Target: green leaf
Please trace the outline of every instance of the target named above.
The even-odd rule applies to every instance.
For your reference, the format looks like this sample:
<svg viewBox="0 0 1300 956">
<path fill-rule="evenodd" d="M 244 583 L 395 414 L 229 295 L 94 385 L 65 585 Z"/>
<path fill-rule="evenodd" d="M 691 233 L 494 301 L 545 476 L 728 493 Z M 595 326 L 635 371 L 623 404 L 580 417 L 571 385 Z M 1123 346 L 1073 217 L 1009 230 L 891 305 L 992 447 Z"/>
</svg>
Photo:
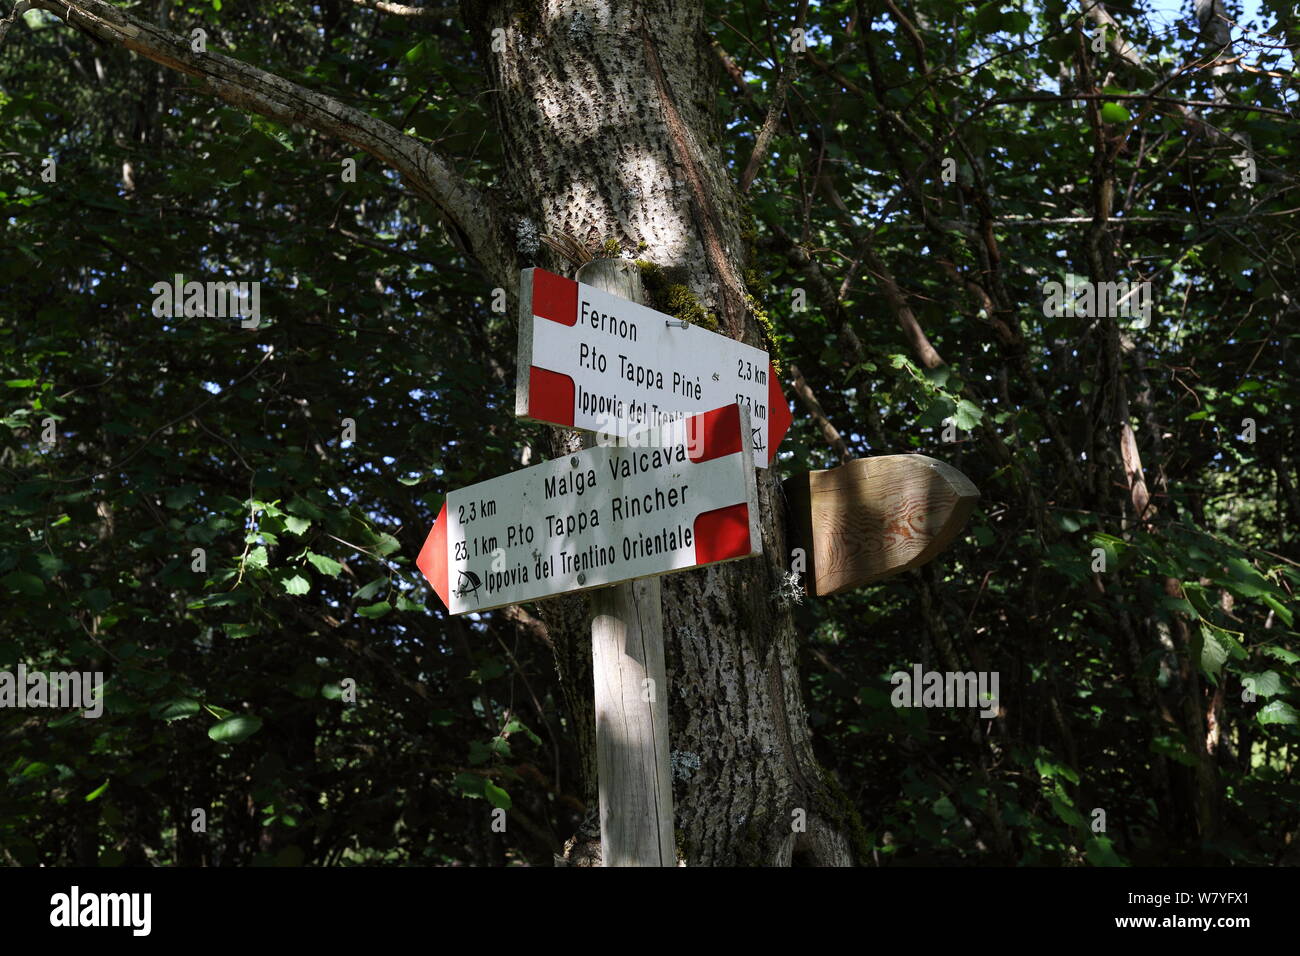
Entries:
<svg viewBox="0 0 1300 956">
<path fill-rule="evenodd" d="M 310 589 L 310 583 L 306 577 L 298 573 L 296 573 L 281 580 L 281 584 L 285 592 L 292 595 L 300 595 L 308 593 Z"/>
<path fill-rule="evenodd" d="M 281 518 L 286 513 L 276 508 L 276 502 L 270 501 L 253 501 L 252 506 L 259 511 L 264 511 L 273 518 Z"/>
<path fill-rule="evenodd" d="M 314 519 L 319 520 L 326 518 L 326 513 L 310 501 L 302 496 L 296 496 L 290 500 L 286 506 L 287 511 Z"/>
<path fill-rule="evenodd" d="M 110 782 L 108 779 L 103 784 L 85 796 L 85 801 L 89 802 L 93 801 L 103 794 L 108 789 Z"/>
<path fill-rule="evenodd" d="M 917 428 L 937 427 L 951 419 L 955 419 L 955 405 L 952 400 L 945 396 L 941 395 L 929 400 L 925 408 L 917 418 L 915 424 Z"/>
<path fill-rule="evenodd" d="M 1126 123 L 1130 121 L 1131 117 L 1128 109 L 1118 103 L 1110 102 L 1103 104 L 1100 115 L 1104 123 L 1110 124 L 1119 123 Z"/>
<path fill-rule="evenodd" d="M 993 2 L 986 3 L 979 7 L 974 16 L 973 22 L 975 29 L 982 33 L 991 33 L 996 32 L 1002 27 L 1003 15 L 1001 0 L 993 0 Z"/>
<path fill-rule="evenodd" d="M 957 403 L 954 415 L 954 422 L 959 429 L 970 431 L 977 427 L 982 418 L 983 412 L 978 406 L 965 399 L 960 399 Z"/>
<path fill-rule="evenodd" d="M 1262 597 L 1263 601 L 1267 604 L 1288 627 L 1293 626 L 1293 611 L 1271 594 L 1265 593 Z"/>
<path fill-rule="evenodd" d="M 1050 796 L 1049 801 L 1055 813 L 1063 822 L 1072 827 L 1085 828 L 1086 824 L 1085 820 L 1074 807 L 1070 806 L 1063 796 Z"/>
<path fill-rule="evenodd" d="M 1202 622 L 1201 635 L 1203 645 L 1201 655 L 1203 669 L 1212 677 L 1218 676 L 1218 666 L 1208 667 L 1206 657 L 1207 653 L 1212 660 L 1217 660 L 1220 665 L 1229 656 L 1239 660 L 1245 659 L 1249 654 L 1232 634 L 1220 628 L 1213 628 Z M 1215 645 L 1214 649 L 1207 650 L 1211 644 Z"/>
<path fill-rule="evenodd" d="M 252 126 L 285 149 L 291 151 L 295 148 L 293 141 L 287 130 L 276 123 L 261 116 L 253 116 L 250 121 Z"/>
<path fill-rule="evenodd" d="M 1024 12 L 1012 10 L 1006 13 L 1004 18 L 1003 29 L 1007 33 L 1015 35 L 1023 34 L 1029 27 L 1032 21 L 1030 15 Z"/>
<path fill-rule="evenodd" d="M 932 369 L 927 369 L 925 373 L 926 378 L 939 388 L 943 388 L 947 383 L 951 375 L 951 368 L 945 365 Z"/>
<path fill-rule="evenodd" d="M 300 537 L 312 524 L 310 519 L 287 514 L 284 518 L 285 525 L 289 532 Z"/>
<path fill-rule="evenodd" d="M 509 668 L 499 659 L 488 657 L 480 667 L 471 671 L 469 677 L 482 682 L 495 679 L 505 674 Z"/>
<path fill-rule="evenodd" d="M 182 509 L 198 497 L 198 489 L 193 486 L 181 486 L 169 490 L 164 498 L 164 505 L 171 509 Z"/>
<path fill-rule="evenodd" d="M 18 571 L 14 571 L 0 578 L 0 582 L 13 591 L 30 596 L 38 596 L 44 593 L 45 585 L 41 578 L 29 573 Z"/>
<path fill-rule="evenodd" d="M 1079 784 L 1079 774 L 1068 765 L 1056 763 L 1047 757 L 1040 756 L 1035 758 L 1034 762 L 1035 768 L 1042 778 L 1049 780 L 1056 777 L 1062 777 L 1075 784 Z"/>
<path fill-rule="evenodd" d="M 1229 649 L 1226 642 L 1221 641 L 1213 631 L 1206 627 L 1202 627 L 1202 644 L 1200 662 L 1203 671 L 1208 675 L 1216 678 L 1229 655 Z"/>
<path fill-rule="evenodd" d="M 247 557 L 247 566 L 259 569 L 267 569 L 269 561 L 266 547 L 260 546 L 251 550 Z"/>
<path fill-rule="evenodd" d="M 1233 588 L 1245 596 L 1256 596 L 1264 592 L 1268 585 L 1268 581 L 1251 564 L 1239 557 L 1231 557 L 1226 562 L 1234 581 L 1246 586 Z M 1233 587 L 1233 582 L 1225 582 L 1228 587 Z"/>
<path fill-rule="evenodd" d="M 491 759 L 492 751 L 489 745 L 477 740 L 470 742 L 470 749 L 468 759 L 471 766 L 478 766 L 486 763 Z"/>
<path fill-rule="evenodd" d="M 1275 700 L 1260 710 L 1256 716 L 1257 721 L 1261 724 L 1280 724 L 1293 725 L 1300 722 L 1300 714 L 1287 702 L 1283 700 Z"/>
<path fill-rule="evenodd" d="M 510 809 L 512 805 L 510 796 L 505 790 L 498 787 L 489 780 L 484 779 L 483 793 L 489 802 L 495 807 L 503 809 Z"/>
<path fill-rule="evenodd" d="M 382 589 L 388 585 L 388 577 L 381 577 L 373 580 L 365 585 L 356 592 L 353 599 L 357 601 L 365 601 L 375 596 Z"/>
<path fill-rule="evenodd" d="M 1114 852 L 1112 841 L 1107 837 L 1095 837 L 1088 840 L 1086 847 L 1086 854 L 1088 861 L 1094 866 L 1103 867 L 1119 867 L 1128 865 Z"/>
<path fill-rule="evenodd" d="M 67 566 L 58 556 L 45 552 L 41 552 L 34 556 L 40 568 L 41 576 L 46 580 L 50 580 Z"/>
<path fill-rule="evenodd" d="M 1258 697 L 1272 697 L 1282 692 L 1283 684 L 1279 675 L 1274 671 L 1269 670 L 1261 673 L 1242 673 L 1241 678 L 1244 686 Z"/>
<path fill-rule="evenodd" d="M 1289 664 L 1300 661 L 1300 656 L 1286 648 L 1276 645 L 1266 645 L 1256 648 L 1261 653 Z"/>
<path fill-rule="evenodd" d="M 336 577 L 342 572 L 342 565 L 338 562 L 329 557 L 308 551 L 306 555 L 307 560 L 321 573 L 332 577 Z"/>
<path fill-rule="evenodd" d="M 932 811 L 942 819 L 946 821 L 951 821 L 956 818 L 957 812 L 955 807 L 950 799 L 947 795 L 942 795 L 931 804 Z"/>
<path fill-rule="evenodd" d="M 382 617 L 387 614 L 392 610 L 392 606 L 389 602 L 385 600 L 370 605 L 357 608 L 357 613 L 364 617 L 373 619 Z"/>
<path fill-rule="evenodd" d="M 152 716 L 169 722 L 191 716 L 200 712 L 201 707 L 198 701 L 187 698 L 176 698 L 153 706 L 150 711 Z"/>
<path fill-rule="evenodd" d="M 423 604 L 410 600 L 402 594 L 397 597 L 396 606 L 397 610 L 406 612 L 413 611 L 424 611 L 428 609 Z"/>
<path fill-rule="evenodd" d="M 453 786 L 466 796 L 471 797 L 482 797 L 484 788 L 484 778 L 477 774 L 467 773 L 458 773 L 453 780 Z"/>
<path fill-rule="evenodd" d="M 235 715 L 222 720 L 208 729 L 208 735 L 212 740 L 225 743 L 239 743 L 258 731 L 262 725 L 262 720 L 256 716 L 248 715 Z"/>
</svg>

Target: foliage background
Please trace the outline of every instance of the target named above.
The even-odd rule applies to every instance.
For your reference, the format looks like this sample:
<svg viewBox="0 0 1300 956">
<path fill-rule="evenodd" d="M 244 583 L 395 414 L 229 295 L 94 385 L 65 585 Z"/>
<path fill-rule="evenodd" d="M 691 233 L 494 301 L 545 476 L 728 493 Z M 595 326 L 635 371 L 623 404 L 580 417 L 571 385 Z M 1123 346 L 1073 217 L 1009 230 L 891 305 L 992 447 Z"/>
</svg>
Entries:
<svg viewBox="0 0 1300 956">
<path fill-rule="evenodd" d="M 788 56 L 793 11 L 756 0 L 709 3 L 711 37 L 732 76 L 716 103 L 738 179 L 787 67 L 794 72 L 769 155 L 751 191 L 751 291 L 773 322 L 786 370 L 814 393 L 842 446 L 800 405 L 779 466 L 787 475 L 870 454 L 924 452 L 961 468 L 983 492 L 966 535 L 932 566 L 858 592 L 802 605 L 805 689 L 822 761 L 857 807 L 875 865 L 1293 863 L 1300 859 L 1297 750 L 1296 519 L 1297 172 L 1292 4 L 1262 2 L 1233 30 L 1235 65 L 1213 72 L 1214 45 L 1189 8 L 1110 7 L 1143 66 L 1091 50 L 1075 4 L 826 2 L 808 10 L 809 54 Z M 166 70 L 28 13 L 0 51 L 0 670 L 104 670 L 109 676 L 103 718 L 0 710 L 0 857 L 8 864 L 546 864 L 582 819 L 575 755 L 548 649 L 507 614 L 449 620 L 412 564 L 446 490 L 514 469 L 537 430 L 512 419 L 514 318 L 491 311 L 492 292 L 427 207 L 363 154 L 356 183 L 340 182 L 340 145 L 225 108 Z M 490 186 L 507 145 L 495 140 L 477 58 L 457 11 L 408 23 L 356 3 L 164 3 L 174 30 L 204 26 L 213 46 L 346 101 L 435 143 L 475 180 Z M 912 666 L 999 671 L 1004 710 L 999 719 L 891 707 L 889 674 Z M 1098 262 L 1116 278 L 1153 283 L 1151 325 L 1042 315 L 1042 283 L 1095 272 Z M 263 323 L 152 317 L 150 286 L 175 276 L 261 280 Z M 1139 516 L 1120 450 L 1130 425 L 1154 507 Z M 1114 180 L 1114 218 L 1099 220 L 1097 186 Z M 1246 186 L 1232 158 L 1251 148 L 1258 180 Z M 509 807 L 508 832 L 492 832 L 488 807 Z M 1176 72 L 1161 93 L 1173 103 L 1133 99 Z M 902 334 L 910 314 L 935 356 Z M 57 421 L 57 445 L 39 443 L 45 417 Z M 207 809 L 208 833 L 191 832 L 194 807 Z M 207 572 L 191 571 L 192 548 L 207 548 Z M 956 183 L 939 175 L 945 156 L 958 159 Z M 44 158 L 57 160 L 56 182 L 40 178 Z"/>
</svg>

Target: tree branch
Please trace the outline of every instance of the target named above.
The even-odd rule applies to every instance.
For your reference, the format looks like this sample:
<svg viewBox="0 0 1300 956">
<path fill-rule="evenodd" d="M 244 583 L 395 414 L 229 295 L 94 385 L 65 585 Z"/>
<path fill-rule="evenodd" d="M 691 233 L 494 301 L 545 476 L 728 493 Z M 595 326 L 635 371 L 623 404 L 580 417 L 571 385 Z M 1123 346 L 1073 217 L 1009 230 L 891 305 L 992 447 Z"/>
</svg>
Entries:
<svg viewBox="0 0 1300 956">
<path fill-rule="evenodd" d="M 1107 47 L 1116 55 L 1136 69 L 1147 69 L 1136 49 L 1126 41 L 1118 23 L 1101 2 L 1096 2 L 1086 10 L 1088 16 L 1098 28 L 1109 28 Z"/>
<path fill-rule="evenodd" d="M 799 51 L 793 48 L 790 57 L 782 63 L 778 80 L 763 124 L 756 138 L 755 146 L 742 176 L 740 188 L 742 193 L 748 193 L 758 173 L 759 168 L 769 148 L 785 104 L 786 93 L 796 71 Z M 801 1 L 796 18 L 795 30 L 802 30 L 805 25 L 808 6 L 808 0 Z"/>
<path fill-rule="evenodd" d="M 842 436 L 830 421 L 820 403 L 798 367 L 792 364 L 789 367 L 793 380 L 793 390 L 815 421 L 828 445 L 836 452 L 842 462 L 846 463 L 851 460 L 852 456 Z"/>
<path fill-rule="evenodd" d="M 455 6 L 419 7 L 389 2 L 382 0 L 352 0 L 352 4 L 387 14 L 404 17 L 445 19 L 454 16 L 456 12 Z"/>
<path fill-rule="evenodd" d="M 29 0 L 17 0 L 8 17 L 0 18 L 0 43 L 2 43 L 12 25 L 30 8 L 30 4 Z"/>
<path fill-rule="evenodd" d="M 101 0 L 32 0 L 31 7 L 48 11 L 97 38 L 124 47 L 152 61 L 198 79 L 202 88 L 236 107 L 283 123 L 306 127 L 358 147 L 401 174 L 417 194 L 437 207 L 448 221 L 448 227 L 462 239 L 492 281 L 508 286 L 516 275 L 515 257 L 487 197 L 463 178 L 446 159 L 416 139 L 383 122 L 332 97 L 315 92 L 263 70 L 214 51 L 194 52 L 189 42 Z"/>
</svg>

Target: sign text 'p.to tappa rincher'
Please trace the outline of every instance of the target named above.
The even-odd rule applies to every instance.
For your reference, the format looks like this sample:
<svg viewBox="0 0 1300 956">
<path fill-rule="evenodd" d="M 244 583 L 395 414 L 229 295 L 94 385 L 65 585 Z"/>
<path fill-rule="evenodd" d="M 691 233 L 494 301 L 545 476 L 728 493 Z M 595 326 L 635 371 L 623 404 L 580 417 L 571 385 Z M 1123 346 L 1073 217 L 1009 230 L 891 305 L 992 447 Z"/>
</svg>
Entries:
<svg viewBox="0 0 1300 956">
<path fill-rule="evenodd" d="M 747 409 L 733 404 L 657 427 L 633 431 L 618 445 L 600 445 L 449 493 L 416 563 L 452 614 L 474 612 L 758 554 L 761 550 L 753 457 L 748 442 L 751 419 Z"/>
<path fill-rule="evenodd" d="M 521 274 L 516 415 L 620 438 L 633 428 L 658 426 L 679 417 L 735 403 L 745 407 L 753 419 L 749 440 L 757 467 L 767 468 L 793 419 L 767 353 L 696 325 L 685 325 L 670 316 L 600 289 L 532 267 Z"/>
</svg>

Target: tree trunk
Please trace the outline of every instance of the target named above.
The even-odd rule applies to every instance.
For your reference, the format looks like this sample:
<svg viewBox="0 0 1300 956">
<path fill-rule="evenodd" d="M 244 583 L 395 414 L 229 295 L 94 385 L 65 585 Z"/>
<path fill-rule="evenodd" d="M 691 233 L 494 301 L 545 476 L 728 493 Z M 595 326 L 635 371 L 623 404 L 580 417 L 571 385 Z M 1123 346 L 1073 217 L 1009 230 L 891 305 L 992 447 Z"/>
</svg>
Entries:
<svg viewBox="0 0 1300 956">
<path fill-rule="evenodd" d="M 711 111 L 717 80 L 698 5 L 663 1 L 642 3 L 551 1 L 539 7 L 505 2 L 477 5 L 475 16 L 507 160 L 505 183 L 510 201 L 521 213 L 519 254 L 524 262 L 539 255 L 538 235 L 600 252 L 612 249 L 611 241 L 660 267 L 719 316 L 719 330 L 762 348 L 762 331 L 747 303 L 743 285 L 742 201 L 717 146 L 721 129 Z M 795 858 L 822 866 L 852 864 L 854 812 L 813 756 L 797 672 L 797 640 L 788 605 L 779 597 L 787 553 L 782 504 L 770 469 L 759 472 L 764 554 L 761 558 L 664 577 L 662 590 L 668 673 L 678 852 L 688 865 L 789 864 Z M 566 699 L 591 698 L 590 670 L 571 666 L 587 653 L 587 618 L 558 607 L 547 618 L 563 677 L 587 682 L 566 688 Z M 594 863 L 589 837 L 572 843 L 572 862 Z M 578 737 L 589 772 L 594 739 L 585 729 Z M 563 263 L 550 263 L 554 271 L 571 272 Z M 584 788 L 590 801 L 594 780 Z"/>
</svg>

